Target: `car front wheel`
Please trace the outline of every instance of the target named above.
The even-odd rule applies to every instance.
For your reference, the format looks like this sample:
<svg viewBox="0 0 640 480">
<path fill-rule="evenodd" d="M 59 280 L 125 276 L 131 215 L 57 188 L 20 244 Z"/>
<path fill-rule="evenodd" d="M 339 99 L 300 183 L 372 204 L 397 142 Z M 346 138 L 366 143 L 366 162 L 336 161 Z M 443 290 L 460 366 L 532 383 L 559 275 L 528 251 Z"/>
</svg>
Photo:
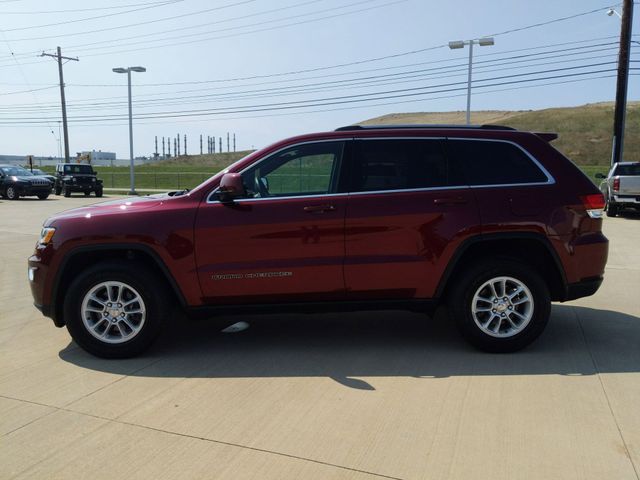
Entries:
<svg viewBox="0 0 640 480">
<path fill-rule="evenodd" d="M 19 198 L 19 194 L 17 189 L 13 186 L 7 186 L 5 195 L 7 199 L 12 200 L 16 200 Z"/>
<path fill-rule="evenodd" d="M 493 261 L 477 263 L 456 278 L 449 300 L 449 307 L 464 337 L 473 345 L 482 350 L 490 352 L 510 352 L 520 350 L 535 340 L 543 331 L 548 321 L 550 313 L 550 295 L 547 286 L 542 278 L 532 267 L 510 259 L 497 259 Z"/>
<path fill-rule="evenodd" d="M 122 262 L 111 262 L 97 265 L 83 273 L 72 283 L 65 297 L 64 312 L 67 329 L 78 345 L 88 352 L 96 356 L 106 358 L 125 358 L 138 355 L 149 347 L 158 335 L 164 322 L 168 316 L 169 306 L 164 286 L 153 278 L 156 276 L 141 265 Z"/>
</svg>

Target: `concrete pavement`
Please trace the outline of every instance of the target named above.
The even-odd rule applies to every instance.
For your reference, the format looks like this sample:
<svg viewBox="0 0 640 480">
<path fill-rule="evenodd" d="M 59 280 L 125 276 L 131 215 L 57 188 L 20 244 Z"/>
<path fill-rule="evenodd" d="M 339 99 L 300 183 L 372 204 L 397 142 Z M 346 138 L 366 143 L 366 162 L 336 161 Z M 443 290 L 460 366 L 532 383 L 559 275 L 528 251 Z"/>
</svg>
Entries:
<svg viewBox="0 0 640 480">
<path fill-rule="evenodd" d="M 403 479 L 638 479 L 640 468 L 640 335 L 640 217 L 605 219 L 605 231 L 612 243 L 604 287 L 593 297 L 554 306 L 551 320 L 543 336 L 526 351 L 509 355 L 482 354 L 468 347 L 443 315 L 429 322 L 421 315 L 403 312 L 362 312 L 353 314 L 244 317 L 252 326 L 240 334 L 220 334 L 223 320 L 183 324 L 175 318 L 156 345 L 143 357 L 122 361 L 95 359 L 74 345 L 65 329 L 57 329 L 33 307 L 26 277 L 26 259 L 32 251 L 43 219 L 54 212 L 90 203 L 96 199 L 52 197 L 48 200 L 0 201 L 0 237 L 0 478 L 195 479 L 205 478 Z"/>
</svg>

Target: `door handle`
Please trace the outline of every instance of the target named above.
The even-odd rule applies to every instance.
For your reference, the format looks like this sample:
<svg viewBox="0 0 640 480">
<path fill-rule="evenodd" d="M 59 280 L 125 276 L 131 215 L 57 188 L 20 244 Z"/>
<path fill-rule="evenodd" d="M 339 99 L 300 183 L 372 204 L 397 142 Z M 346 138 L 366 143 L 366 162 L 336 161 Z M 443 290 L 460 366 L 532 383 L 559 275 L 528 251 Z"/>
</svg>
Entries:
<svg viewBox="0 0 640 480">
<path fill-rule="evenodd" d="M 437 205 L 459 205 L 466 204 L 467 200 L 461 197 L 444 197 L 442 198 L 437 198 L 433 200 L 433 203 Z"/>
<path fill-rule="evenodd" d="M 306 206 L 304 207 L 304 211 L 308 213 L 323 213 L 329 211 L 333 211 L 335 210 L 335 206 L 326 204 L 322 205 L 318 205 Z"/>
</svg>

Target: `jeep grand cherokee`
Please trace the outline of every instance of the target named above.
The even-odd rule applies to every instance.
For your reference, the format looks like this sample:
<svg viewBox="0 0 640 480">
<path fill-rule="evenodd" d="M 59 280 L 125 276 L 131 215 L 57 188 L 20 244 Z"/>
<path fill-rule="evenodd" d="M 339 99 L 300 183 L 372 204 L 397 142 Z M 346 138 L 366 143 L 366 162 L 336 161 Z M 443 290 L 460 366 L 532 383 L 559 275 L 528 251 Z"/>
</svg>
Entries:
<svg viewBox="0 0 640 480">
<path fill-rule="evenodd" d="M 139 354 L 153 342 L 176 304 L 191 316 L 252 312 L 349 310 L 370 308 L 428 310 L 444 302 L 464 335 L 477 348 L 502 353 L 523 348 L 539 336 L 549 319 L 551 302 L 570 300 L 594 294 L 602 282 L 609 241 L 601 234 L 603 195 L 575 165 L 548 143 L 557 136 L 524 132 L 498 126 L 413 126 L 373 127 L 351 126 L 328 132 L 290 138 L 253 153 L 188 192 L 111 201 L 61 213 L 46 220 L 34 253 L 28 260 L 29 279 L 36 306 L 59 327 L 66 326 L 73 339 L 85 350 L 102 357 L 125 357 Z"/>
</svg>

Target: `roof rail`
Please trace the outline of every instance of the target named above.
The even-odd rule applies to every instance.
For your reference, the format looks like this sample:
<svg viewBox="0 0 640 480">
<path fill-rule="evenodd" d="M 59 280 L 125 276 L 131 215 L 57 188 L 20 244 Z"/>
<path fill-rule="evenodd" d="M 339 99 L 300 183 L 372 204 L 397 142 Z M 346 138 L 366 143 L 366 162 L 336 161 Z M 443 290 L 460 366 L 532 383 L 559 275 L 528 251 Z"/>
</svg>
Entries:
<svg viewBox="0 0 640 480">
<path fill-rule="evenodd" d="M 373 130 L 392 129 L 470 129 L 499 130 L 516 130 L 515 128 L 499 125 L 471 125 L 449 124 L 388 124 L 386 125 L 351 125 L 337 128 L 335 131 Z"/>
</svg>

